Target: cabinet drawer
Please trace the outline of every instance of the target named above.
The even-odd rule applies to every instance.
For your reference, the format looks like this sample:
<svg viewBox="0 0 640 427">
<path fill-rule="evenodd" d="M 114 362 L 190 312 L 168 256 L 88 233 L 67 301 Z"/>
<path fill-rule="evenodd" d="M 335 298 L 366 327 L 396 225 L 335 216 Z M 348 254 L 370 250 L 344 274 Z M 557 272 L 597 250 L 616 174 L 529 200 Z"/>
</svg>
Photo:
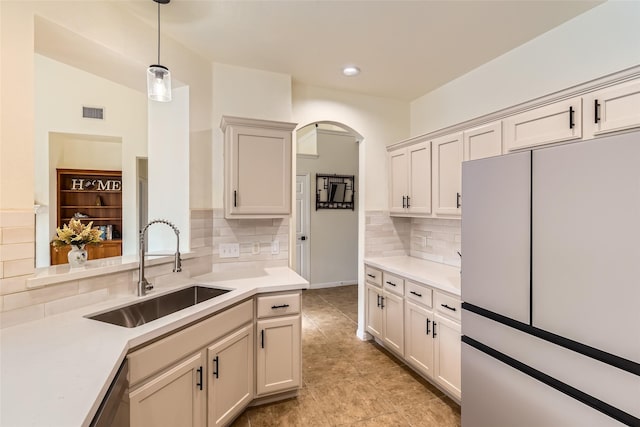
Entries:
<svg viewBox="0 0 640 427">
<path fill-rule="evenodd" d="M 461 316 L 461 302 L 459 298 L 442 293 L 436 291 L 434 297 L 435 309 L 439 312 L 460 322 Z"/>
<path fill-rule="evenodd" d="M 249 300 L 215 315 L 196 324 L 159 340 L 128 355 L 129 369 L 129 380 L 131 388 L 142 380 L 156 373 L 185 356 L 194 352 L 238 328 L 244 324 L 253 320 L 253 300 Z"/>
<path fill-rule="evenodd" d="M 382 285 L 382 272 L 379 270 L 372 267 L 366 266 L 365 267 L 365 278 L 368 283 L 381 287 Z"/>
<path fill-rule="evenodd" d="M 300 312 L 300 292 L 272 295 L 258 297 L 257 308 L 257 312 L 258 318 L 272 317 L 286 315 L 295 314 Z"/>
<path fill-rule="evenodd" d="M 427 307 L 432 307 L 432 290 L 424 286 L 410 281 L 406 281 L 405 285 L 406 293 L 406 297 L 410 300 L 414 301 Z"/>
<path fill-rule="evenodd" d="M 383 272 L 383 288 L 393 293 L 403 296 L 404 294 L 404 279 L 400 277 L 387 272 Z"/>
</svg>

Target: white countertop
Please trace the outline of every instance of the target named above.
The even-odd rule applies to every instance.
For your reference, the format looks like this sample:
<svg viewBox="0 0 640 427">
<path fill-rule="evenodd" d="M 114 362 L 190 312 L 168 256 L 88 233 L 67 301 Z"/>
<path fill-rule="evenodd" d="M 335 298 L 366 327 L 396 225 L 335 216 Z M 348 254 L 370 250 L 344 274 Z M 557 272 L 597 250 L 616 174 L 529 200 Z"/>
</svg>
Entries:
<svg viewBox="0 0 640 427">
<path fill-rule="evenodd" d="M 460 268 L 409 256 L 394 256 L 392 257 L 365 258 L 365 264 L 378 268 L 403 277 L 455 295 L 460 297 Z"/>
<path fill-rule="evenodd" d="M 64 427 L 89 425 L 129 349 L 260 293 L 308 288 L 308 282 L 286 267 L 259 269 L 248 269 L 219 273 L 210 273 L 172 287 L 162 287 L 151 292 L 146 299 L 195 283 L 230 289 L 228 293 L 135 328 L 126 328 L 88 319 L 83 317 L 141 300 L 138 296 L 129 296 L 104 302 L 40 320 L 0 330 L 0 425 L 9 427 L 36 426 Z"/>
</svg>

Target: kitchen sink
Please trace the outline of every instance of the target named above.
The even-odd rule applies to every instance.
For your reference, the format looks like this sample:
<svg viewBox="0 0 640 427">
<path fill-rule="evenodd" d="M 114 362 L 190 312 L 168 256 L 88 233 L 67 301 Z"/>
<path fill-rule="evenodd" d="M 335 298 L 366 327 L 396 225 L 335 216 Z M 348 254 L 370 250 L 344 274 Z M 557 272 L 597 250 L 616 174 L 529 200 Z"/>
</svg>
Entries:
<svg viewBox="0 0 640 427">
<path fill-rule="evenodd" d="M 144 324 L 189 307 L 229 292 L 228 290 L 195 285 L 190 287 L 149 299 L 133 304 L 89 317 L 91 319 L 129 328 L 133 328 Z"/>
</svg>

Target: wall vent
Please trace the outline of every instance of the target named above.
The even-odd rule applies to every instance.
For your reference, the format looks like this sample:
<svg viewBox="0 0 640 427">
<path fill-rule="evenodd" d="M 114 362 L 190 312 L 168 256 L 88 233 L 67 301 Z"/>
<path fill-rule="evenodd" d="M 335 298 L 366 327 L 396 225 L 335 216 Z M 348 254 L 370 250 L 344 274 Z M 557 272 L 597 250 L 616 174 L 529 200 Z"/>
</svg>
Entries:
<svg viewBox="0 0 640 427">
<path fill-rule="evenodd" d="M 104 108 L 100 107 L 91 107 L 83 106 L 82 118 L 86 118 L 104 120 Z"/>
</svg>

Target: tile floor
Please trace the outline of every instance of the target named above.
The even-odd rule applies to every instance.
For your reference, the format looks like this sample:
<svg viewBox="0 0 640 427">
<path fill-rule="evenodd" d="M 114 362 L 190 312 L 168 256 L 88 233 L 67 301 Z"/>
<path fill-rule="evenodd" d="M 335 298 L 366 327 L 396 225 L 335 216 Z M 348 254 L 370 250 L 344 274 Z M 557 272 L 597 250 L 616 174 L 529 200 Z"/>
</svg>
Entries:
<svg viewBox="0 0 640 427">
<path fill-rule="evenodd" d="M 373 342 L 362 342 L 355 335 L 357 324 L 357 285 L 303 291 L 302 345 L 303 359 L 303 386 L 297 398 L 247 409 L 234 423 L 232 427 L 295 426 L 383 426 L 448 427 L 460 426 L 460 407 L 453 401 L 408 368 L 399 360 Z"/>
</svg>

